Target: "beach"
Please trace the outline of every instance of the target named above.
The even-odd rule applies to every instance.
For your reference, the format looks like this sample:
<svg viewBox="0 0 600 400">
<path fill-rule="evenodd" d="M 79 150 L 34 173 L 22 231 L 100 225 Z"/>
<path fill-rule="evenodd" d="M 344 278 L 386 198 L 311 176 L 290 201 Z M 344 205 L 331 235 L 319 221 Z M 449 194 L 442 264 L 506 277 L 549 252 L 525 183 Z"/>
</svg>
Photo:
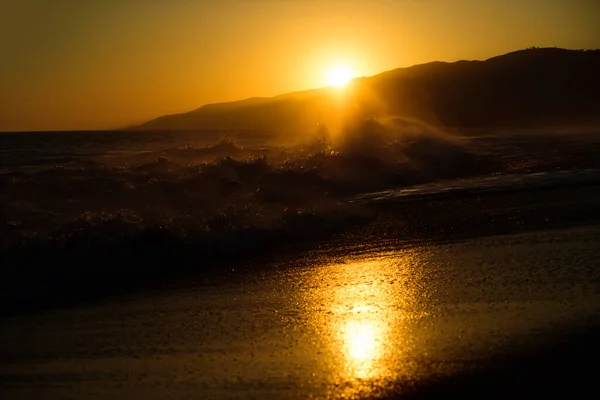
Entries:
<svg viewBox="0 0 600 400">
<path fill-rule="evenodd" d="M 118 294 L 90 302 L 3 318 L 0 331 L 2 362 L 0 377 L 3 396 L 11 398 L 352 398 L 436 397 L 443 395 L 502 398 L 508 395 L 575 394 L 594 385 L 586 362 L 597 353 L 596 335 L 600 313 L 600 275 L 597 265 L 600 229 L 597 224 L 598 186 L 586 186 L 473 196 L 460 200 L 452 197 L 388 204 L 380 211 L 385 217 L 324 241 L 288 247 L 285 251 L 230 264 L 218 273 L 185 275 L 169 284 L 135 292 Z M 401 216 L 421 210 L 419 222 Z"/>
</svg>

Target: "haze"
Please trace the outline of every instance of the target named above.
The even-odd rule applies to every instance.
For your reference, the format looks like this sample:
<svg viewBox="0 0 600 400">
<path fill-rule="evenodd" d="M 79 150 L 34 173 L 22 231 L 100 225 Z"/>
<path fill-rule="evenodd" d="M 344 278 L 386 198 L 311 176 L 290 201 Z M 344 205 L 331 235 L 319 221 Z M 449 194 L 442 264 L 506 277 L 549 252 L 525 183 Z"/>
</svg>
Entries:
<svg viewBox="0 0 600 400">
<path fill-rule="evenodd" d="M 323 1 L 301 0 L 280 1 L 270 0 L 115 0 L 93 1 L 63 0 L 57 1 L 22 0 L 2 3 L 0 9 L 0 131 L 112 129 L 139 123 L 161 115 L 189 111 L 203 104 L 260 96 L 268 96 L 331 84 L 330 71 L 335 68 L 351 71 L 354 76 L 372 75 L 386 70 L 437 60 L 482 59 L 526 47 L 600 48 L 600 3 L 595 0 L 433 0 Z"/>
</svg>

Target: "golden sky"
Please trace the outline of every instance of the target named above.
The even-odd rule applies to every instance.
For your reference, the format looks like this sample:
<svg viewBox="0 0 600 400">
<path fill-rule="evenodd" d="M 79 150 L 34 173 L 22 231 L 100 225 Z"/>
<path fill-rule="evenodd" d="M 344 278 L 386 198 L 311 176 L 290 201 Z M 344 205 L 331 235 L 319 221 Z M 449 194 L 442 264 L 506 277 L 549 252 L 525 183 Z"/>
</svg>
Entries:
<svg viewBox="0 0 600 400">
<path fill-rule="evenodd" d="M 530 46 L 555 46 L 569 48 L 600 48 L 600 1 L 596 0 L 0 0 L 0 131 L 31 130 L 112 129 L 143 122 L 161 115 L 190 111 L 204 104 L 260 96 L 269 96 L 328 85 L 329 69 L 341 67 L 359 76 L 436 60 L 482 59 Z"/>
</svg>

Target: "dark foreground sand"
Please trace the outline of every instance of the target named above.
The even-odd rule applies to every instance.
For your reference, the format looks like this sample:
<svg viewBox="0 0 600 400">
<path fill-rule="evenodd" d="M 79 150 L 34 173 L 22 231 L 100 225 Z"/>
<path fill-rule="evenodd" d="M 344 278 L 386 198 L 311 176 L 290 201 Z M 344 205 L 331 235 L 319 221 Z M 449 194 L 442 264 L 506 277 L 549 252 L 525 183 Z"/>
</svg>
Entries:
<svg viewBox="0 0 600 400">
<path fill-rule="evenodd" d="M 454 395 L 480 398 L 561 395 L 579 398 L 586 389 L 594 390 L 600 328 L 600 237 L 598 187 L 592 186 L 386 204 L 375 222 L 322 243 L 233 266 L 227 274 L 204 276 L 167 289 L 125 294 L 66 308 L 54 308 L 0 319 L 0 398 L 108 398 L 284 398 L 443 397 Z"/>
</svg>

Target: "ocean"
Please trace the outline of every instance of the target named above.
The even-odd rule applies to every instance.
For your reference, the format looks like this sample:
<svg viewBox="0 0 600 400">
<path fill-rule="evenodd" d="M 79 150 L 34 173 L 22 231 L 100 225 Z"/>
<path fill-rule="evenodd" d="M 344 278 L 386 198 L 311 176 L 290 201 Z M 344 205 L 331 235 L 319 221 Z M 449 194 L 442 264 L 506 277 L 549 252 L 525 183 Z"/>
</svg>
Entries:
<svg viewBox="0 0 600 400">
<path fill-rule="evenodd" d="M 57 165 L 66 166 L 76 166 L 78 162 L 88 162 L 92 160 L 100 160 L 108 158 L 117 158 L 122 156 L 188 146 L 202 147 L 216 143 L 224 136 L 234 138 L 241 146 L 257 146 L 262 145 L 267 136 L 255 133 L 247 134 L 223 133 L 219 131 L 111 131 L 53 131 L 51 132 L 28 132 L 0 133 L 0 172 L 38 169 Z"/>
<path fill-rule="evenodd" d="M 381 217 L 380 206 L 411 211 L 394 219 L 396 224 L 413 226 L 405 235 L 435 236 L 463 223 L 455 211 L 466 215 L 481 197 L 500 199 L 506 193 L 524 193 L 560 190 L 560 202 L 568 201 L 568 193 L 600 184 L 600 135 L 596 128 L 513 130 L 486 129 L 454 132 L 430 129 L 417 132 L 399 132 L 381 129 L 336 136 L 330 140 L 309 136 L 293 145 L 282 145 L 266 134 L 207 132 L 121 132 L 117 131 L 0 133 L 0 292 L 8 305 L 12 301 L 62 291 L 121 286 L 158 278 L 185 268 L 208 269 L 222 265 L 211 260 L 267 253 L 275 248 L 327 238 L 361 226 Z M 477 224 L 463 229 L 476 232 L 482 225 L 508 222 L 523 225 L 530 217 L 519 211 L 511 220 L 472 218 Z M 583 222 L 593 210 L 584 207 L 579 210 L 569 210 L 569 217 Z M 521 195 L 510 199 L 514 211 L 531 205 L 519 203 Z M 550 219 L 538 210 L 532 211 L 537 222 Z M 506 214 L 500 201 L 498 215 Z M 454 215 L 448 222 L 443 216 Z"/>
</svg>

